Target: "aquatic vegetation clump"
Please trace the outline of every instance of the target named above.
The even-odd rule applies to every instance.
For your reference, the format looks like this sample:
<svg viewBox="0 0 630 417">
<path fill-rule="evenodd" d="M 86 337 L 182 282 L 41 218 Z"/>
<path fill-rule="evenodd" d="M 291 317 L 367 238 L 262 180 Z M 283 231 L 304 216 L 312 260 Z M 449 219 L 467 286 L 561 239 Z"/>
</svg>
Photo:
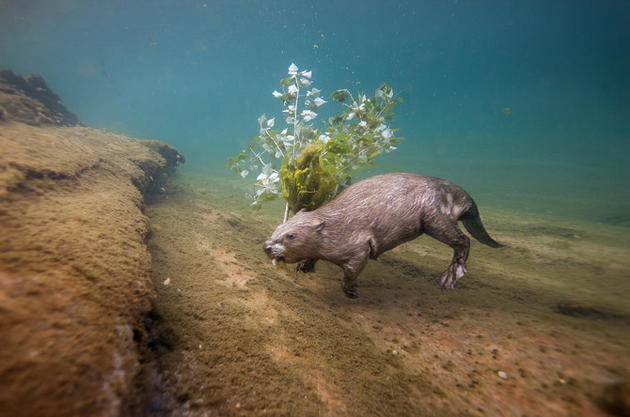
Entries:
<svg viewBox="0 0 630 417">
<path fill-rule="evenodd" d="M 289 209 L 294 213 L 302 209 L 309 211 L 318 207 L 327 201 L 334 197 L 338 184 L 335 178 L 333 170 L 325 166 L 320 159 L 324 146 L 320 143 L 308 145 L 301 153 L 296 161 L 291 161 L 283 162 L 280 173 L 283 189 L 282 196 L 287 202 Z"/>
<path fill-rule="evenodd" d="M 284 104 L 283 117 L 286 126 L 283 130 L 276 129 L 276 118 L 268 119 L 264 114 L 258 118 L 259 134 L 240 154 L 229 160 L 228 164 L 244 178 L 251 173 L 258 173 L 252 196 L 252 206 L 259 207 L 262 202 L 282 197 L 286 200 L 285 221 L 289 211 L 295 213 L 302 209 L 310 211 L 329 201 L 346 185 L 350 183 L 352 175 L 360 170 L 374 165 L 374 160 L 379 154 L 396 150 L 395 144 L 403 138 L 394 136 L 396 129 L 390 128 L 388 123 L 393 121 L 393 107 L 403 99 L 394 96 L 393 89 L 384 83 L 376 90 L 373 98 L 359 93 L 355 98 L 348 89 L 337 90 L 329 97 L 342 105 L 342 112 L 329 119 L 327 125 L 320 130 L 311 123 L 318 116 L 321 106 L 328 102 L 321 97 L 321 90 L 313 88 L 312 71 L 300 71 L 294 63 L 288 68 L 288 77 L 281 80 L 282 92 L 275 91 L 271 94 Z"/>
</svg>

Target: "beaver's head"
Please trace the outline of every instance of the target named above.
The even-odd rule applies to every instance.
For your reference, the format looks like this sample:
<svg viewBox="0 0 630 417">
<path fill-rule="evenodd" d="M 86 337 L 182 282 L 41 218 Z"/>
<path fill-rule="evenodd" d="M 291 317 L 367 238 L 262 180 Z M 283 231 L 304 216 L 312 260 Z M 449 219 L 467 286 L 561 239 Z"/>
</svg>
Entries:
<svg viewBox="0 0 630 417">
<path fill-rule="evenodd" d="M 308 212 L 299 212 L 285 223 L 278 226 L 270 238 L 264 243 L 263 248 L 266 253 L 274 262 L 279 261 L 290 263 L 296 262 L 308 259 L 317 258 L 320 238 L 319 235 L 324 226 L 324 221 L 313 214 Z"/>
</svg>

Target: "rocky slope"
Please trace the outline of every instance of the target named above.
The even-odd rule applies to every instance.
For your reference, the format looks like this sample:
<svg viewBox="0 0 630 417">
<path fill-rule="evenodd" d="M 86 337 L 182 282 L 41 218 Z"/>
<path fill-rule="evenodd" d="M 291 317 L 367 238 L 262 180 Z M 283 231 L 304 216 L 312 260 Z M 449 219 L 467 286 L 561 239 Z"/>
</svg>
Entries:
<svg viewBox="0 0 630 417">
<path fill-rule="evenodd" d="M 175 149 L 159 141 L 139 140 L 83 127 L 61 127 L 79 123 L 56 99 L 57 106 L 46 101 L 55 95 L 39 82 L 13 75 L 13 82 L 7 82 L 7 71 L 0 71 L 0 341 L 0 416 L 122 416 L 137 404 L 136 379 L 139 369 L 139 351 L 146 331 L 142 320 L 155 294 L 150 277 L 151 260 L 146 245 L 149 229 L 147 219 L 143 213 L 144 194 L 184 159 Z"/>
</svg>

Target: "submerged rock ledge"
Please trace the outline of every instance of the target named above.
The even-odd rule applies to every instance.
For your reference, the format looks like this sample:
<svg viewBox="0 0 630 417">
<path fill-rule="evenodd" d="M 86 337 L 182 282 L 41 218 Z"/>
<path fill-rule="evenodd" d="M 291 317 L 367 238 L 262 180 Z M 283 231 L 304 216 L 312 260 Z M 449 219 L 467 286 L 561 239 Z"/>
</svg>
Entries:
<svg viewBox="0 0 630 417">
<path fill-rule="evenodd" d="M 74 126 L 79 124 L 77 116 L 70 112 L 64 107 L 59 98 L 47 85 L 40 74 L 31 74 L 25 78 L 8 69 L 0 69 L 0 121 L 16 121 L 32 125 L 52 124 L 62 126 Z"/>
<path fill-rule="evenodd" d="M 144 194 L 156 180 L 175 167 L 183 158 L 175 149 L 161 142 L 135 139 L 83 127 L 35 126 L 4 119 L 0 124 L 0 413 L 9 416 L 108 416 L 125 415 L 135 397 L 134 378 L 140 370 L 138 341 L 144 338 L 142 315 L 150 309 L 151 300 L 155 295 L 150 276 L 151 260 L 146 245 L 149 229 L 147 217 L 143 214 Z"/>
</svg>

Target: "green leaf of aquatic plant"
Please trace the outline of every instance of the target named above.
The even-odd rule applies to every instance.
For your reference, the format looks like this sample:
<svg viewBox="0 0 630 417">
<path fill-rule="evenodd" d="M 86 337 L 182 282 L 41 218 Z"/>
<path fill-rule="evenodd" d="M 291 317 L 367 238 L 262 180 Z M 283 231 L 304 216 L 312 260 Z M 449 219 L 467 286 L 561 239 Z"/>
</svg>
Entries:
<svg viewBox="0 0 630 417">
<path fill-rule="evenodd" d="M 351 96 L 350 92 L 346 89 L 340 89 L 342 90 L 337 90 L 332 93 L 330 97 L 334 100 L 339 102 L 342 103 L 349 97 Z"/>
</svg>

